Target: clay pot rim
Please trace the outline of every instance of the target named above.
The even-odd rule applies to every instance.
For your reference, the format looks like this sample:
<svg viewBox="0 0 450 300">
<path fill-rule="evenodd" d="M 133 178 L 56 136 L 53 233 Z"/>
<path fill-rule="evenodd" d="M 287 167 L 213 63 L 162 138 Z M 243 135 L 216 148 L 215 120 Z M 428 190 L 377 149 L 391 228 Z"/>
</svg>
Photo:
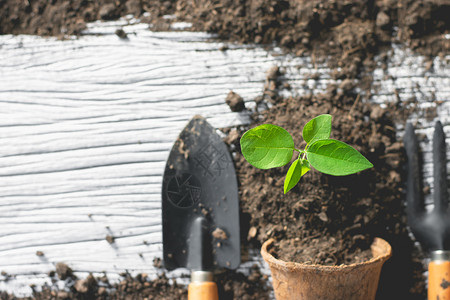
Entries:
<svg viewBox="0 0 450 300">
<path fill-rule="evenodd" d="M 372 253 L 374 252 L 374 248 L 382 248 L 384 253 L 385 254 L 379 255 L 374 257 L 369 260 L 359 263 L 355 263 L 347 265 L 330 266 L 326 266 L 317 264 L 307 264 L 295 262 L 287 262 L 276 258 L 267 251 L 267 247 L 276 241 L 272 238 L 263 243 L 261 250 L 261 254 L 264 260 L 268 263 L 271 268 L 273 267 L 277 269 L 284 270 L 288 269 L 292 270 L 299 269 L 306 271 L 310 270 L 315 272 L 319 271 L 326 272 L 340 272 L 353 270 L 358 268 L 367 266 L 375 264 L 383 263 L 387 260 L 392 256 L 392 249 L 389 243 L 384 240 L 384 239 L 376 237 L 371 245 Z"/>
</svg>

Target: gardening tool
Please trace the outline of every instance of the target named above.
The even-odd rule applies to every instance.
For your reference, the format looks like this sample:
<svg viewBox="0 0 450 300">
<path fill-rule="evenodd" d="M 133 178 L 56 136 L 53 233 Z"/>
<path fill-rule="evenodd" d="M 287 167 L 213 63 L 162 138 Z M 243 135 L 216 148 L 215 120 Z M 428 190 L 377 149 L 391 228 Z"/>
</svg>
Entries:
<svg viewBox="0 0 450 300">
<path fill-rule="evenodd" d="M 169 270 L 183 267 L 191 270 L 191 282 L 188 288 L 188 300 L 218 300 L 217 286 L 213 280 L 213 269 L 222 268 L 235 269 L 240 263 L 240 237 L 238 191 L 236 175 L 234 165 L 227 147 L 209 123 L 203 117 L 195 116 L 181 132 L 169 155 L 163 176 L 162 197 L 163 247 L 164 265 Z"/>
<path fill-rule="evenodd" d="M 442 125 L 438 120 L 435 125 L 433 138 L 434 190 L 434 209 L 430 212 L 425 211 L 422 189 L 422 181 L 419 160 L 419 150 L 417 138 L 414 132 L 414 128 L 411 124 L 407 124 L 404 140 L 405 147 L 408 160 L 407 181 L 407 207 L 406 207 L 408 222 L 414 235 L 424 248 L 430 252 L 431 262 L 429 263 L 428 286 L 428 300 L 450 300 L 450 213 L 448 209 L 447 175 L 446 168 L 446 153 L 445 136 Z"/>
</svg>

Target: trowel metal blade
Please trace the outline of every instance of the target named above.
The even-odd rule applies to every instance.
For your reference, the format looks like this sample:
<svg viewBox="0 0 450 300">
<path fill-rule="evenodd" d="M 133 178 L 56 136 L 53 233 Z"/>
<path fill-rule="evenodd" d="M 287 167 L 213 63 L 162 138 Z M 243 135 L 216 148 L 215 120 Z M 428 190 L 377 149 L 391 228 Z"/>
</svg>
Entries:
<svg viewBox="0 0 450 300">
<path fill-rule="evenodd" d="M 240 263 L 240 240 L 238 190 L 235 169 L 228 149 L 215 130 L 204 118 L 196 115 L 181 132 L 172 149 L 168 158 L 163 178 L 162 195 L 163 241 L 164 265 L 169 270 L 181 267 L 185 267 L 195 270 L 208 270 L 215 267 L 236 268 Z"/>
</svg>

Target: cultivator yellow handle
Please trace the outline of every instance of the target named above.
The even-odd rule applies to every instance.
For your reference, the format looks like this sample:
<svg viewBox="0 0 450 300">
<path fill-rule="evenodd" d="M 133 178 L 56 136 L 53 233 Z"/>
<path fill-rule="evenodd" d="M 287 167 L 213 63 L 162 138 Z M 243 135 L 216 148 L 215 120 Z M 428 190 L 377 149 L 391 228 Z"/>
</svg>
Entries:
<svg viewBox="0 0 450 300">
<path fill-rule="evenodd" d="M 450 261 L 433 261 L 429 263 L 428 272 L 429 270 L 428 281 L 428 300 L 450 300 Z"/>
<path fill-rule="evenodd" d="M 218 300 L 218 291 L 216 283 L 212 279 L 212 273 L 207 271 L 193 271 L 191 274 L 191 282 L 188 287 L 188 300 Z"/>
</svg>

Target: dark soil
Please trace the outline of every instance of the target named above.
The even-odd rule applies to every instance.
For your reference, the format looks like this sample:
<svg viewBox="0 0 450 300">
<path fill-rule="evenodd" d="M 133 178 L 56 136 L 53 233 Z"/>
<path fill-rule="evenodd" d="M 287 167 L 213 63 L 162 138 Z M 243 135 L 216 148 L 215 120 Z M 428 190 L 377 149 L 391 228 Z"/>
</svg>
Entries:
<svg viewBox="0 0 450 300">
<path fill-rule="evenodd" d="M 111 20 L 127 14 L 142 17 L 144 12 L 150 12 L 150 17 L 142 18 L 152 23 L 155 29 L 168 29 L 168 22 L 184 20 L 194 23 L 192 29 L 217 33 L 221 39 L 246 43 L 270 44 L 274 42 L 291 52 L 298 54 L 308 53 L 319 59 L 329 55 L 336 56 L 332 63 L 340 66 L 348 65 L 341 76 L 350 77 L 358 76 L 360 71 L 366 67 L 369 60 L 384 46 L 388 45 L 393 41 L 398 41 L 426 55 L 434 56 L 449 53 L 450 41 L 442 36 L 450 31 L 450 2 L 446 0 L 410 0 L 334 1 L 316 0 L 308 1 L 286 0 L 279 1 L 263 0 L 252 1 L 238 0 L 202 0 L 198 1 L 182 0 L 155 1 L 151 0 L 103 0 L 95 1 L 77 0 L 73 1 L 55 0 L 50 1 L 44 0 L 28 1 L 0 0 L 0 33 L 51 35 L 62 37 L 66 35 L 79 35 L 86 26 L 86 22 L 97 20 Z M 177 18 L 170 21 L 161 17 L 168 14 L 174 14 Z M 347 61 L 349 57 L 353 58 L 349 66 Z"/>
<path fill-rule="evenodd" d="M 119 283 L 110 283 L 106 275 L 95 278 L 91 275 L 84 279 L 78 279 L 67 265 L 62 263 L 58 263 L 55 271 L 50 272 L 49 276 L 52 280 L 52 285 L 46 285 L 41 287 L 39 292 L 34 292 L 32 297 L 22 298 L 25 299 L 36 299 L 40 300 L 51 299 L 83 299 L 87 300 L 126 299 L 187 300 L 187 286 L 177 284 L 176 280 L 169 280 L 164 273 L 160 274 L 156 279 L 150 280 L 146 274 L 140 274 L 134 277 L 127 273 L 121 274 L 122 278 Z M 261 274 L 257 267 L 253 267 L 248 276 L 238 272 L 230 271 L 225 271 L 216 275 L 215 279 L 218 285 L 219 295 L 221 300 L 243 299 L 244 300 L 262 300 L 269 299 L 269 294 L 266 276 Z M 6 300 L 19 299 L 12 295 L 0 292 L 0 299 Z M 61 291 L 56 283 L 60 280 L 65 280 L 66 284 L 66 288 Z"/>
<path fill-rule="evenodd" d="M 127 14 L 142 16 L 144 12 L 150 12 L 150 17 L 142 18 L 154 25 L 154 29 L 168 30 L 170 21 L 161 17 L 167 14 L 176 14 L 176 21 L 188 21 L 194 23 L 192 29 L 213 32 L 221 39 L 235 42 L 271 45 L 275 44 L 294 54 L 310 56 L 314 63 L 325 60 L 332 69 L 332 78 L 341 80 L 340 86 L 329 86 L 326 93 L 287 99 L 278 96 L 278 89 L 289 88 L 279 79 L 280 71 L 276 68 L 269 70 L 263 95 L 254 99 L 260 106 L 274 105 L 270 109 L 255 113 L 253 127 L 261 123 L 272 123 L 283 127 L 293 134 L 297 147 L 301 147 L 301 129 L 308 120 L 322 113 L 334 115 L 332 137 L 352 145 L 365 155 L 374 165 L 372 169 L 348 177 L 334 177 L 321 174 L 313 170 L 307 174 L 295 188 L 286 195 L 281 192 L 287 167 L 263 171 L 251 167 L 239 153 L 239 137 L 247 128 L 227 129 L 227 141 L 236 153 L 236 165 L 239 178 L 244 237 L 248 237 L 247 243 L 256 247 L 271 236 L 283 243 L 278 245 L 278 255 L 283 258 L 306 263 L 345 264 L 367 259 L 367 250 L 374 237 L 382 237 L 393 246 L 394 255 L 384 266 L 377 299 L 422 299 L 426 298 L 422 264 L 423 254 L 416 249 L 407 229 L 403 206 L 405 181 L 403 145 L 396 137 L 394 120 L 401 123 L 410 111 L 398 103 L 385 110 L 369 103 L 370 97 L 371 71 L 375 65 L 375 56 L 379 55 L 382 61 L 387 59 L 387 52 L 392 42 L 399 42 L 426 56 L 447 55 L 450 49 L 450 40 L 444 38 L 444 33 L 450 33 L 450 2 L 438 0 L 409 0 L 335 1 L 315 0 L 309 1 L 287 0 L 278 1 L 264 0 L 249 1 L 241 0 L 178 0 L 156 1 L 149 0 L 87 1 L 40 0 L 32 1 L 0 0 L 0 33 L 52 35 L 63 37 L 69 34 L 80 34 L 88 22 L 99 19 L 108 20 Z M 186 292 L 183 287 L 168 284 L 168 280 L 163 275 L 154 282 L 126 276 L 123 282 L 106 290 L 108 297 L 120 299 L 127 297 L 157 297 L 151 299 L 184 299 Z M 255 271 L 254 275 L 247 277 L 239 273 L 227 272 L 219 282 L 231 299 L 267 299 L 265 279 Z M 230 93 L 227 101 L 234 112 L 246 108 L 239 95 Z M 39 299 L 55 298 L 50 289 L 34 296 Z M 80 292 L 72 288 L 67 297 L 82 298 Z M 103 286 L 98 285 L 92 290 L 96 298 Z M 93 279 L 78 287 L 90 289 Z M 158 298 L 161 290 L 168 298 Z M 362 88 L 360 95 L 355 92 L 357 87 Z M 118 32 L 119 37 L 126 38 L 122 32 Z"/>
<path fill-rule="evenodd" d="M 328 265 L 332 266 L 345 264 L 360 263 L 371 259 L 372 255 L 370 249 L 358 248 L 354 248 L 352 241 L 349 244 L 339 233 L 335 236 L 331 237 L 327 235 L 323 236 L 318 235 L 314 236 L 306 236 L 305 238 L 281 239 L 271 250 L 271 254 L 277 258 L 286 261 L 294 261 L 301 262 L 305 264 L 319 265 Z"/>
</svg>

